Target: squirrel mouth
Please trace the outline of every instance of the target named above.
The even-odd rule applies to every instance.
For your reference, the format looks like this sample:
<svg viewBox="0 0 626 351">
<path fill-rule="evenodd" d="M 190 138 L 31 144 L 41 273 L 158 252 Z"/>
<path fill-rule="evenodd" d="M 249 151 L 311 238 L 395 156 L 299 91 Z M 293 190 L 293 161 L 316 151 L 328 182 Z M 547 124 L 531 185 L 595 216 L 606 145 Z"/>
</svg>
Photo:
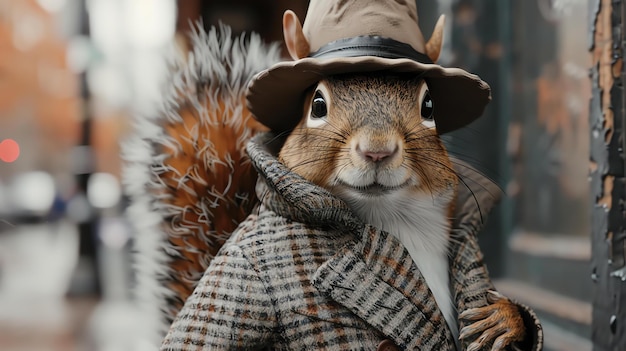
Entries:
<svg viewBox="0 0 626 351">
<path fill-rule="evenodd" d="M 365 195 L 372 196 L 378 196 L 385 195 L 389 193 L 403 188 L 407 186 L 409 182 L 406 182 L 396 186 L 388 186 L 375 182 L 368 185 L 362 186 L 357 186 L 348 184 L 344 182 L 340 181 L 340 185 L 347 188 Z"/>
</svg>

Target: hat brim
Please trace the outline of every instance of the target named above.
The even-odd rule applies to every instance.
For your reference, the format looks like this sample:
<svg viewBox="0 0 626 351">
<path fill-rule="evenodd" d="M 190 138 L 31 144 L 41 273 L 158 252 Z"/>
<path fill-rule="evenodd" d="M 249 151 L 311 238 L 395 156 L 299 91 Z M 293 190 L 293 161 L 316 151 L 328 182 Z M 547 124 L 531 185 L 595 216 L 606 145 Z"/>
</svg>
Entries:
<svg viewBox="0 0 626 351">
<path fill-rule="evenodd" d="M 388 71 L 399 73 L 420 73 L 428 82 L 430 93 L 436 107 L 434 118 L 439 135 L 461 128 L 480 117 L 491 98 L 490 86 L 477 76 L 459 68 L 447 68 L 434 64 L 424 64 L 408 59 L 392 59 L 370 56 L 363 57 L 345 57 L 329 59 L 304 58 L 299 60 L 280 62 L 256 75 L 249 84 L 247 94 L 247 106 L 258 121 L 274 131 L 280 132 L 292 130 L 302 118 L 304 91 L 325 77 L 338 74 L 362 72 Z"/>
</svg>

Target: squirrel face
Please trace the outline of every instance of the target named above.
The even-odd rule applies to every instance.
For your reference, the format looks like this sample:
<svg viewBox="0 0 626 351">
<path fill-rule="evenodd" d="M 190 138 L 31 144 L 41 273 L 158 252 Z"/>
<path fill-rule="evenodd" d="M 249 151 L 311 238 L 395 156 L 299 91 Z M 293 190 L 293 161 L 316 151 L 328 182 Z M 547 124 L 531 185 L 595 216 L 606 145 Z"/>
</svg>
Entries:
<svg viewBox="0 0 626 351">
<path fill-rule="evenodd" d="M 303 118 L 287 139 L 279 155 L 281 161 L 294 171 L 310 181 L 344 197 L 371 197 L 383 196 L 397 192 L 409 192 L 423 193 L 434 196 L 449 190 L 456 185 L 456 177 L 445 149 L 437 133 L 434 118 L 436 107 L 430 97 L 427 82 L 418 77 L 378 73 L 363 75 L 338 75 L 322 80 L 307 93 L 304 106 Z"/>
</svg>

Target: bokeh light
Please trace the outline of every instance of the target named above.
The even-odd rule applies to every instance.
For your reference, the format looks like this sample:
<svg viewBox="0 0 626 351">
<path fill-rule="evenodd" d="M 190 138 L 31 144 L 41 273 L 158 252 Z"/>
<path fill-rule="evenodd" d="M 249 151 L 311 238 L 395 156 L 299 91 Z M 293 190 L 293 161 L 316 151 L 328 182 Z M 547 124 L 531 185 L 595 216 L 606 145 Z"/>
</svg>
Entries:
<svg viewBox="0 0 626 351">
<path fill-rule="evenodd" d="M 11 189 L 13 202 L 17 209 L 34 213 L 44 214 L 48 212 L 52 206 L 55 195 L 55 185 L 54 180 L 50 174 L 42 171 L 34 171 L 25 173 L 14 179 Z"/>
<path fill-rule="evenodd" d="M 16 161 L 19 157 L 20 153 L 20 149 L 19 145 L 15 140 L 11 139 L 4 139 L 0 144 L 0 160 L 4 162 L 11 163 Z"/>
<path fill-rule="evenodd" d="M 94 173 L 89 179 L 87 189 L 87 197 L 90 203 L 95 207 L 101 209 L 111 208 L 115 206 L 119 203 L 121 196 L 121 187 L 119 181 L 114 175 L 107 173 Z"/>
</svg>

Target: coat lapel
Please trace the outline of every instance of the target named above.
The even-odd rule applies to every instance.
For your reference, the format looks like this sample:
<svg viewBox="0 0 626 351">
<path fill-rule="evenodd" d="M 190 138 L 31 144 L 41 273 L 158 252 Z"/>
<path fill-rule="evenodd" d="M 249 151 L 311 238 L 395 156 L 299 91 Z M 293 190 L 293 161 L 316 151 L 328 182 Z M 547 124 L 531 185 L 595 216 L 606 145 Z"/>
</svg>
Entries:
<svg viewBox="0 0 626 351">
<path fill-rule="evenodd" d="M 361 238 L 344 247 L 332 258 L 324 263 L 317 271 L 312 282 L 320 291 L 347 308 L 391 339 L 399 346 L 406 349 L 435 350 L 452 350 L 455 344 L 441 312 L 436 303 L 421 274 L 411 259 L 408 253 L 396 238 L 371 226 L 366 226 L 363 230 Z"/>
</svg>

